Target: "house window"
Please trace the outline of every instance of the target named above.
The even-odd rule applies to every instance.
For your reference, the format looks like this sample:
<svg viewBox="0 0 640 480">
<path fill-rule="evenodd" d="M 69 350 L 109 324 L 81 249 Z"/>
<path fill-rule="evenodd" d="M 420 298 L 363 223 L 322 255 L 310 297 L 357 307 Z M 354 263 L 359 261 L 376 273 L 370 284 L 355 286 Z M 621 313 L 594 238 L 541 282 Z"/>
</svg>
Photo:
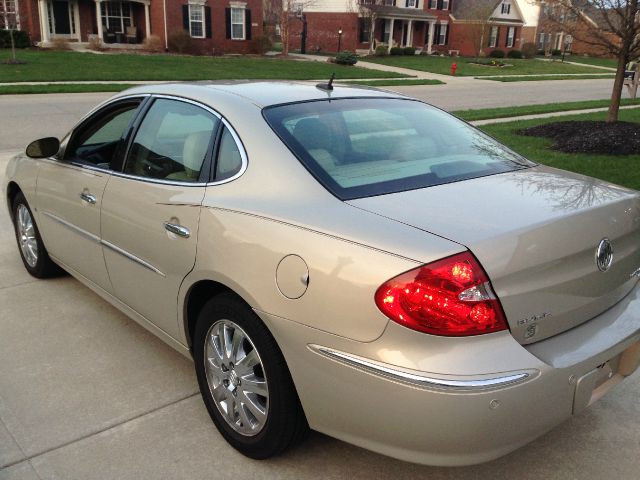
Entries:
<svg viewBox="0 0 640 480">
<path fill-rule="evenodd" d="M 448 25 L 446 24 L 441 24 L 440 27 L 438 34 L 438 45 L 444 45 L 446 44 L 447 34 Z"/>
<path fill-rule="evenodd" d="M 437 0 L 430 0 L 429 3 L 429 8 L 432 9 L 437 9 Z"/>
<path fill-rule="evenodd" d="M 194 38 L 204 38 L 205 34 L 204 29 L 204 5 L 189 4 L 189 28 L 190 36 Z"/>
<path fill-rule="evenodd" d="M 406 0 L 406 7 L 415 8 L 416 4 L 416 0 Z"/>
<path fill-rule="evenodd" d="M 508 30 L 506 44 L 506 48 L 510 48 L 514 46 L 516 28 L 514 27 L 509 27 Z"/>
<path fill-rule="evenodd" d="M 127 27 L 132 25 L 130 2 L 125 2 L 109 1 L 109 2 L 100 2 L 102 20 L 104 28 L 113 33 L 124 33 Z"/>
<path fill-rule="evenodd" d="M 538 43 L 538 50 L 544 50 L 545 44 L 545 33 L 541 33 L 539 34 Z"/>
<path fill-rule="evenodd" d="M 490 30 L 489 45 L 487 46 L 492 47 L 496 47 L 498 40 L 499 27 L 495 26 L 492 26 Z"/>
<path fill-rule="evenodd" d="M 19 29 L 18 20 L 16 12 L 16 0 L 0 0 L 0 28 L 6 29 L 6 30 L 14 28 Z"/>
<path fill-rule="evenodd" d="M 231 39 L 236 40 L 245 40 L 245 8 L 231 8 Z"/>
<path fill-rule="evenodd" d="M 442 5 L 442 10 L 448 10 L 449 8 L 449 0 L 443 0 Z"/>
<path fill-rule="evenodd" d="M 371 24 L 374 20 L 370 18 L 362 17 L 364 18 L 360 18 L 360 37 L 359 39 L 361 43 L 369 43 L 370 39 L 371 29 Z"/>
<path fill-rule="evenodd" d="M 510 14 L 511 4 L 509 3 L 502 3 L 501 8 L 501 13 L 504 14 Z"/>
</svg>

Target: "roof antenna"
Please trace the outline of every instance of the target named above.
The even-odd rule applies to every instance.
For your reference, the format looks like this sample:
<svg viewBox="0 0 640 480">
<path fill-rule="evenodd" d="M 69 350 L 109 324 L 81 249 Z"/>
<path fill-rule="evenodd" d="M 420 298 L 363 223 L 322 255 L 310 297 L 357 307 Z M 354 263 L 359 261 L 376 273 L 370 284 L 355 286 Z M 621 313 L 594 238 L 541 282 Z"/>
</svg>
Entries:
<svg viewBox="0 0 640 480">
<path fill-rule="evenodd" d="M 333 83 L 335 76 L 335 72 L 333 72 L 330 79 L 328 83 L 320 83 L 316 85 L 316 88 L 323 90 L 330 91 L 334 90 L 333 89 Z"/>
</svg>

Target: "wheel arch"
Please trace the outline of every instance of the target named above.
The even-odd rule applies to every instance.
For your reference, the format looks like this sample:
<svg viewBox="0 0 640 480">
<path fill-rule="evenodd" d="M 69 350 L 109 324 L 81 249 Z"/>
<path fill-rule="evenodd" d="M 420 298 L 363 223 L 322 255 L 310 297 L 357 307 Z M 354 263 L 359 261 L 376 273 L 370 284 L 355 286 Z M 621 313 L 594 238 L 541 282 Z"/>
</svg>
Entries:
<svg viewBox="0 0 640 480">
<path fill-rule="evenodd" d="M 17 194 L 22 192 L 22 191 L 18 184 L 14 181 L 10 181 L 7 185 L 6 192 L 6 196 L 7 206 L 11 220 L 13 221 L 13 207 L 12 209 L 13 202 Z"/>
<path fill-rule="evenodd" d="M 192 342 L 198 315 L 208 300 L 217 295 L 224 293 L 230 293 L 236 297 L 245 304 L 248 308 L 252 309 L 251 304 L 233 289 L 226 285 L 220 282 L 208 279 L 203 279 L 197 281 L 191 285 L 187 291 L 184 302 L 183 313 L 183 327 L 189 349 L 192 350 Z"/>
</svg>

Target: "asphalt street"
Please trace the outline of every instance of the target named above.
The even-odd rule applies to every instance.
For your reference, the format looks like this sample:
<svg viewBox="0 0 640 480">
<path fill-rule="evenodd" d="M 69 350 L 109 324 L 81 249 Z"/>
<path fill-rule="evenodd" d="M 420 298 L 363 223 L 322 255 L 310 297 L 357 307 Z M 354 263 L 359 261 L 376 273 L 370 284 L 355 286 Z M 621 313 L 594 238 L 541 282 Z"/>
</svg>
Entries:
<svg viewBox="0 0 640 480">
<path fill-rule="evenodd" d="M 279 458 L 261 462 L 247 459 L 228 446 L 212 424 L 200 399 L 191 363 L 69 276 L 45 281 L 29 277 L 22 265 L 3 198 L 0 214 L 0 479 L 195 479 L 383 479 L 638 479 L 640 442 L 640 374 L 636 373 L 583 413 L 577 415 L 534 442 L 501 459 L 478 466 L 459 468 L 431 468 L 393 460 L 315 433 L 306 442 Z M 80 116 L 108 94 L 16 96 L 0 97 L 0 182 L 11 153 L 24 147 L 27 141 L 45 135 L 62 135 Z M 469 106 L 483 106 L 487 96 L 494 96 L 493 105 L 504 105 L 517 90 L 510 84 L 495 84 L 495 91 L 502 90 L 502 101 L 491 89 L 468 96 Z M 432 87 L 416 87 L 414 95 L 429 96 L 445 108 L 460 109 L 454 94 Z M 579 81 L 582 90 L 591 90 L 591 98 L 606 98 L 609 81 Z M 529 90 L 532 85 L 548 82 L 526 82 L 528 103 L 545 103 L 559 100 L 542 100 Z M 572 89 L 569 81 L 552 82 L 553 88 Z"/>
<path fill-rule="evenodd" d="M 449 111 L 457 110 L 539 104 L 609 98 L 611 91 L 613 79 L 546 81 L 535 81 L 507 83 L 461 77 L 446 85 L 400 86 L 387 88 L 428 102 Z M 105 93 L 86 93 L 82 94 L 10 95 L 0 96 L 0 122 L 8 124 L 0 129 L 0 151 L 17 150 L 22 148 L 31 140 L 46 136 L 62 136 L 89 110 L 100 102 L 109 98 L 113 94 Z M 625 89 L 623 96 L 628 96 Z"/>
</svg>

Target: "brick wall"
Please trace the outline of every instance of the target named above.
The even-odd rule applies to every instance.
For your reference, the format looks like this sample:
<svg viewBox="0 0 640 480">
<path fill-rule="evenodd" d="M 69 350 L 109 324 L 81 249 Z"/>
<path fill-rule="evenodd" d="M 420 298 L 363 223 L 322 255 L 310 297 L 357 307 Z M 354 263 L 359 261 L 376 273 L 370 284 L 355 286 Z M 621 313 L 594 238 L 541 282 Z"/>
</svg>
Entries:
<svg viewBox="0 0 640 480">
<path fill-rule="evenodd" d="M 453 23 L 450 36 L 451 50 L 459 50 L 461 56 L 475 56 L 477 45 L 475 37 L 478 31 L 468 24 L 458 23 Z M 504 25 L 499 25 L 499 29 L 497 41 L 495 47 L 489 47 L 489 34 L 491 26 L 488 27 L 483 39 L 482 52 L 487 55 L 494 50 L 500 50 L 507 52 L 514 50 L 520 50 L 522 46 L 523 37 L 523 27 L 519 26 L 516 28 L 513 46 L 509 47 L 506 46 L 508 31 L 508 26 Z"/>
</svg>

